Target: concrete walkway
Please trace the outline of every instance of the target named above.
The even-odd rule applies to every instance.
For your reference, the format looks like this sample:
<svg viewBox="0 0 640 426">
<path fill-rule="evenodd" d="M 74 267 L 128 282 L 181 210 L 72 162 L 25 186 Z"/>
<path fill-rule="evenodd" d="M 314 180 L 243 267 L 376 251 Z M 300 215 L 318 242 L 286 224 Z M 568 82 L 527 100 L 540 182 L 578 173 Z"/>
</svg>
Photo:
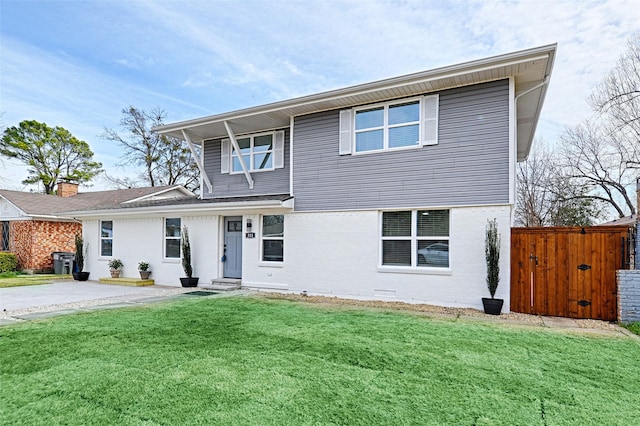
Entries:
<svg viewBox="0 0 640 426">
<path fill-rule="evenodd" d="M 112 297 L 130 295 L 141 295 L 153 293 L 153 286 L 145 287 L 134 287 L 100 284 L 88 281 L 82 282 L 71 281 L 67 282 L 57 282 L 49 284 L 4 288 L 0 288 L 0 311 L 11 311 L 51 305 L 59 305 Z"/>
</svg>

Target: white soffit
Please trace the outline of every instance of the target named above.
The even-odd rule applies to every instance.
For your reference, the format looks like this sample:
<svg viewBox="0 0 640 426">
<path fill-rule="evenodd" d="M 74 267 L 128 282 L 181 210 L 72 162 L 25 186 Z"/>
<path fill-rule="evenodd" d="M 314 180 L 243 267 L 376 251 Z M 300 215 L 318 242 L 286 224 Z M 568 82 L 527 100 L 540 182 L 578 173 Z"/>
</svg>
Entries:
<svg viewBox="0 0 640 426">
<path fill-rule="evenodd" d="M 183 140 L 182 130 L 186 131 L 193 140 L 203 140 L 227 137 L 227 133 L 223 123 L 227 121 L 236 134 L 240 134 L 289 127 L 291 117 L 399 98 L 514 77 L 516 95 L 543 82 L 551 74 L 556 48 L 554 44 L 436 69 L 330 91 L 216 115 L 156 127 L 153 131 Z M 548 85 L 543 86 L 521 97 L 518 102 L 517 112 L 518 130 L 518 159 L 522 160 L 527 156 Z"/>
</svg>

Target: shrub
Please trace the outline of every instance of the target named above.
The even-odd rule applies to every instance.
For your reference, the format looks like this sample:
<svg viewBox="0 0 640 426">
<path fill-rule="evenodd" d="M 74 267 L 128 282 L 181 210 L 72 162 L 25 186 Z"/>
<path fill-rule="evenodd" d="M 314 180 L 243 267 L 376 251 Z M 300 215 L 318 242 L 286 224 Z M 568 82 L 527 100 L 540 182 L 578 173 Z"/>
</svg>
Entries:
<svg viewBox="0 0 640 426">
<path fill-rule="evenodd" d="M 0 272 L 8 272 L 17 270 L 18 263 L 16 255 L 12 253 L 6 252 L 0 252 Z"/>
<path fill-rule="evenodd" d="M 119 259 L 113 259 L 111 260 L 110 260 L 108 265 L 111 270 L 118 270 L 122 269 L 123 265 L 122 261 Z"/>
</svg>

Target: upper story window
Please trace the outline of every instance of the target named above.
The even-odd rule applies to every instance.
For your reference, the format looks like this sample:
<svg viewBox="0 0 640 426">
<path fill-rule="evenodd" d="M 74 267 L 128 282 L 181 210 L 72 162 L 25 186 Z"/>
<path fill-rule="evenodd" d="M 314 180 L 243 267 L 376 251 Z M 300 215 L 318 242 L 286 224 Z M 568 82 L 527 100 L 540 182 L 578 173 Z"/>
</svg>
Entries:
<svg viewBox="0 0 640 426">
<path fill-rule="evenodd" d="M 103 256 L 108 257 L 113 255 L 113 221 L 100 221 L 100 255 Z"/>
<path fill-rule="evenodd" d="M 406 99 L 344 110 L 340 112 L 340 155 L 376 152 L 438 144 L 438 133 L 439 95 L 431 95 L 417 98 Z"/>
<path fill-rule="evenodd" d="M 238 136 L 236 140 L 239 150 L 236 150 L 229 139 L 223 139 L 221 143 L 221 173 L 242 173 L 243 169 L 241 163 L 242 159 L 248 172 L 265 171 L 272 170 L 284 167 L 284 131 L 277 131 L 275 132 L 263 133 L 250 135 Z"/>
<path fill-rule="evenodd" d="M 355 152 L 361 152 L 397 148 L 411 146 L 419 146 L 420 142 L 419 130 L 420 126 L 420 101 L 416 100 L 412 102 L 395 104 L 387 104 L 373 108 L 355 109 Z"/>
<path fill-rule="evenodd" d="M 231 158 L 232 164 L 231 169 L 231 173 L 239 172 L 243 172 L 240 162 L 240 157 L 242 157 L 246 166 L 249 171 L 264 170 L 273 170 L 273 133 L 265 134 L 241 138 L 236 139 L 241 152 L 232 149 Z"/>
<path fill-rule="evenodd" d="M 398 266 L 418 268 L 425 267 L 448 268 L 450 264 L 449 259 L 449 210 L 415 210 L 411 211 L 382 212 L 381 248 L 382 252 L 382 265 L 389 266 Z"/>
<path fill-rule="evenodd" d="M 181 218 L 165 218 L 164 236 L 165 240 L 164 255 L 165 258 L 180 258 L 181 254 Z"/>
</svg>

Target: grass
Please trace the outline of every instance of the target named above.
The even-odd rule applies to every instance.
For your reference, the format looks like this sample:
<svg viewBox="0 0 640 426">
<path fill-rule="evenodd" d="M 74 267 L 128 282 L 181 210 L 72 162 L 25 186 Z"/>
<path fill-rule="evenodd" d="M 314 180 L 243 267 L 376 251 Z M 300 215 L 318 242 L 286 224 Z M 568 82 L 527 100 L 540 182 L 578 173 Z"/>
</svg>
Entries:
<svg viewBox="0 0 640 426">
<path fill-rule="evenodd" d="M 640 335 L 640 322 L 635 322 L 628 324 L 624 325 L 624 327 L 625 327 L 632 332 L 637 335 Z"/>
<path fill-rule="evenodd" d="M 408 313 L 319 306 L 290 301 L 253 298 L 191 298 L 170 303 L 65 316 L 0 327 L 0 424 L 131 425 L 237 424 L 242 425 L 407 425 L 411 424 L 500 425 L 628 425 L 640 420 L 640 341 L 629 337 L 596 337 L 520 327 L 436 319 Z"/>
<path fill-rule="evenodd" d="M 48 284 L 54 281 L 67 280 L 72 279 L 71 275 L 38 274 L 32 275 L 27 275 L 10 272 L 0 273 L 0 288 L 4 288 L 20 286 L 28 286 L 33 285 Z"/>
</svg>

